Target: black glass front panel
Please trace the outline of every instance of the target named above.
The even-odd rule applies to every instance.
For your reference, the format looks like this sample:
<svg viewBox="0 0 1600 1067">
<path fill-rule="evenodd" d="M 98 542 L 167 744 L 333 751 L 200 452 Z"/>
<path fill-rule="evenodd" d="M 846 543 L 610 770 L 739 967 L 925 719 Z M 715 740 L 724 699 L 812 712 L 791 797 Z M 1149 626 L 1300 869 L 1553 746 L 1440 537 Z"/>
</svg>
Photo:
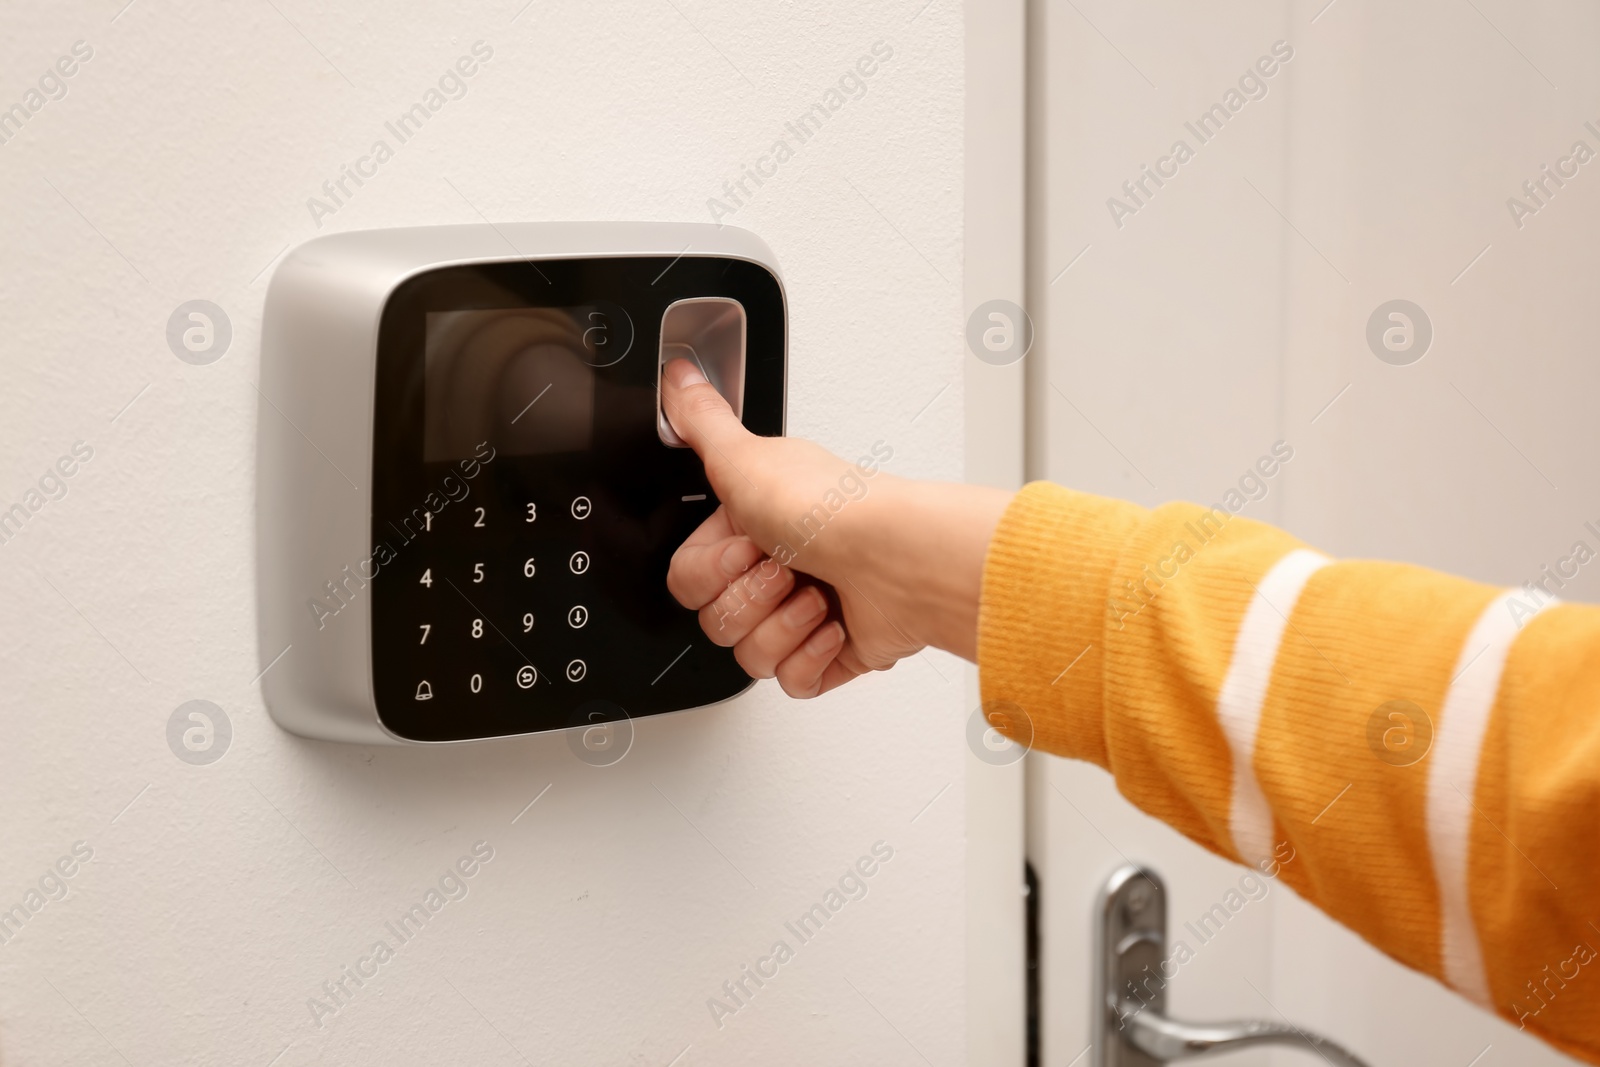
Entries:
<svg viewBox="0 0 1600 1067">
<path fill-rule="evenodd" d="M 671 303 L 693 297 L 725 297 L 742 303 L 748 322 L 743 422 L 755 433 L 776 437 L 782 430 L 786 350 L 782 292 L 769 270 L 744 260 L 687 255 L 535 261 L 443 268 L 409 279 L 390 296 L 380 324 L 374 416 L 372 632 L 373 687 L 381 722 L 397 736 L 424 741 L 463 740 L 569 727 L 609 703 L 634 717 L 707 704 L 735 695 L 750 684 L 729 650 L 712 645 L 665 587 L 672 552 L 718 505 L 691 451 L 666 447 L 656 435 L 656 399 L 661 316 Z"/>
</svg>

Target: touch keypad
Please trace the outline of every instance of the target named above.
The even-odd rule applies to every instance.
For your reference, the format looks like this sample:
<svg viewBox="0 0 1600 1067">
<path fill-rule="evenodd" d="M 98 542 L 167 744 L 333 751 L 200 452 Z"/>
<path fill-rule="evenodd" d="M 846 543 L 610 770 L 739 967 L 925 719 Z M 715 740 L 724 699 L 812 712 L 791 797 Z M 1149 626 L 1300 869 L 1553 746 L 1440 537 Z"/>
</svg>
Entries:
<svg viewBox="0 0 1600 1067">
<path fill-rule="evenodd" d="M 591 558 L 571 509 L 530 499 L 522 510 L 507 516 L 478 505 L 468 509 L 467 522 L 447 521 L 442 514 L 422 540 L 411 568 L 417 575 L 408 610 L 418 639 L 412 666 L 419 692 L 437 694 L 442 692 L 513 699 L 537 686 L 577 682 L 587 677 L 587 661 L 597 655 L 571 632 L 585 628 L 589 620 Z M 579 671 L 567 671 L 556 661 L 585 664 Z"/>
</svg>

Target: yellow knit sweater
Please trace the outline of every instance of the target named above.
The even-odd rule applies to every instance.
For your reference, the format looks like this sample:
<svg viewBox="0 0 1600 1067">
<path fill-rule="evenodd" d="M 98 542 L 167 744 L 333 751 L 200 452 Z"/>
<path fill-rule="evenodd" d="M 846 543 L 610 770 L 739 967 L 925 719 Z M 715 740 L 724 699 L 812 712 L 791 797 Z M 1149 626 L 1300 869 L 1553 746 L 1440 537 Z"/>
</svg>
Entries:
<svg viewBox="0 0 1600 1067">
<path fill-rule="evenodd" d="M 1257 865 L 1287 842 L 1296 858 L 1280 875 L 1293 889 L 1387 953 L 1590 1063 L 1600 1063 L 1600 975 L 1589 975 L 1600 933 L 1600 607 L 1560 604 L 1540 590 L 1501 590 L 1404 564 L 1329 560 L 1277 529 L 1218 510 L 1176 503 L 1153 510 L 1035 482 L 1017 495 L 1000 524 L 985 565 L 978 654 L 984 703 L 996 725 L 1031 720 L 1035 748 L 1106 767 L 1130 801 L 1222 856 Z"/>
</svg>

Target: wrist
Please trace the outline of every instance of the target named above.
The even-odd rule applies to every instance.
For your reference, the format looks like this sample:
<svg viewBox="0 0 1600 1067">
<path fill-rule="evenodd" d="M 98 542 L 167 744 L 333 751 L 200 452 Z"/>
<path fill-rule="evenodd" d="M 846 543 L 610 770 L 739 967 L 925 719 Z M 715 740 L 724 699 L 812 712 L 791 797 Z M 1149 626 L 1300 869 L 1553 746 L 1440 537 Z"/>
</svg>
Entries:
<svg viewBox="0 0 1600 1067">
<path fill-rule="evenodd" d="M 917 644 L 939 648 L 975 662 L 984 564 L 988 547 L 1013 493 L 987 486 L 913 481 L 892 477 L 880 488 L 862 533 L 869 560 L 865 572 L 874 576 L 872 582 L 892 623 Z"/>
</svg>

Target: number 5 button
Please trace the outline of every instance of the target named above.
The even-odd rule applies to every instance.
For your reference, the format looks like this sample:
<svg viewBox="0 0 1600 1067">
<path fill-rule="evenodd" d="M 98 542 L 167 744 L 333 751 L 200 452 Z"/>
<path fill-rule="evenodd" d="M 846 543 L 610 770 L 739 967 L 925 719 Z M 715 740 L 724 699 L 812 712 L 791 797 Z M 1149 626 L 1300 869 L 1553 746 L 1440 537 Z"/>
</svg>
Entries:
<svg viewBox="0 0 1600 1067">
<path fill-rule="evenodd" d="M 580 550 L 576 552 L 570 557 L 569 564 L 570 570 L 575 574 L 582 574 L 586 572 L 589 567 L 590 559 L 585 551 Z"/>
</svg>

